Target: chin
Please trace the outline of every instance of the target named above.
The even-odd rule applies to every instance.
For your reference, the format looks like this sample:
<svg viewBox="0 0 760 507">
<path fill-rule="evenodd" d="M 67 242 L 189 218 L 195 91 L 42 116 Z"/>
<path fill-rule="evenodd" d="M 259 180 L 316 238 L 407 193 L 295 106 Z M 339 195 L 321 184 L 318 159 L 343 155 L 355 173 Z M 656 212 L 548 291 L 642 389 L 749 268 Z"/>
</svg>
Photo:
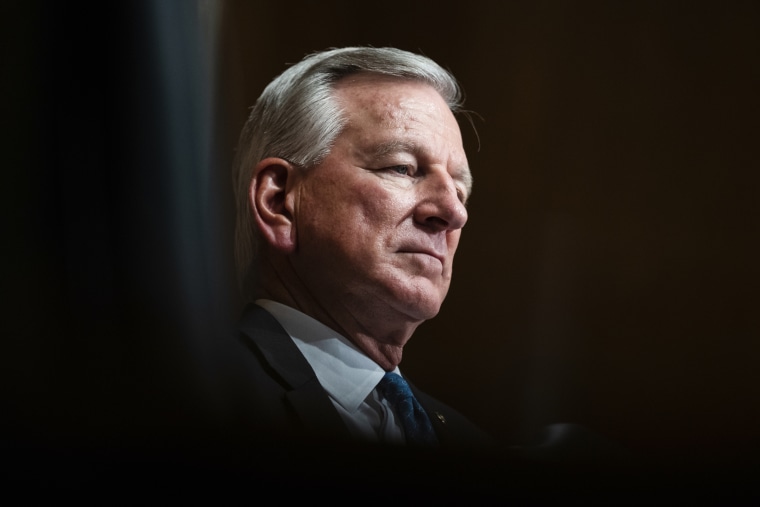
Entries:
<svg viewBox="0 0 760 507">
<path fill-rule="evenodd" d="M 419 321 L 425 321 L 433 318 L 439 313 L 443 299 L 439 297 L 423 297 L 407 298 L 401 307 L 402 311 L 414 320 Z"/>
<path fill-rule="evenodd" d="M 439 283 L 424 277 L 407 279 L 408 283 L 402 285 L 392 284 L 386 285 L 388 291 L 386 301 L 395 301 L 392 306 L 394 310 L 404 315 L 411 321 L 419 323 L 433 318 L 438 314 L 448 290 L 448 284 Z"/>
</svg>

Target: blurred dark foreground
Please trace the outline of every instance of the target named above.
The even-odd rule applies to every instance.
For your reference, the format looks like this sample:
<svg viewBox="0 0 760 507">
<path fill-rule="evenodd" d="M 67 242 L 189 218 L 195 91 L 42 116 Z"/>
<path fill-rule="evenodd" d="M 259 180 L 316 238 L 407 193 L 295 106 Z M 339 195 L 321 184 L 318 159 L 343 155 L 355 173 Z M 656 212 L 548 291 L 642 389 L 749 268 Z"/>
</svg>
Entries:
<svg viewBox="0 0 760 507">
<path fill-rule="evenodd" d="M 645 460 L 579 427 L 569 426 L 552 430 L 563 434 L 539 442 L 478 452 L 445 452 L 309 441 L 280 441 L 237 434 L 213 435 L 201 431 L 193 437 L 159 436 L 109 443 L 79 443 L 74 446 L 16 442 L 4 449 L 5 475 L 2 488 L 27 500 L 128 501 L 199 501 L 324 500 L 335 504 L 404 505 L 419 501 L 445 505 L 468 503 L 479 505 L 564 505 L 573 501 L 598 502 L 613 505 L 675 504 L 697 502 L 701 505 L 754 505 L 760 498 L 757 477 L 758 468 L 752 463 L 657 463 Z"/>
</svg>

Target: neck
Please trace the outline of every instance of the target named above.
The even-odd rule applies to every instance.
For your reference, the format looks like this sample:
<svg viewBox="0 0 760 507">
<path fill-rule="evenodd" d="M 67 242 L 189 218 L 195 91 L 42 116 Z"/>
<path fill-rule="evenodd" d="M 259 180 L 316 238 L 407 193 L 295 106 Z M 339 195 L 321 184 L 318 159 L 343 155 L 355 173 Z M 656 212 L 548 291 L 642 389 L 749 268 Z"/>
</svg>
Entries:
<svg viewBox="0 0 760 507">
<path fill-rule="evenodd" d="M 256 293 L 257 297 L 269 299 L 291 307 L 319 321 L 348 339 L 386 371 L 391 371 L 399 365 L 402 359 L 403 348 L 422 321 L 409 321 L 408 317 L 391 309 L 373 308 L 368 303 L 358 304 L 353 300 L 350 305 L 339 300 L 319 301 L 304 287 L 299 288 L 297 283 L 280 276 L 281 272 L 274 269 L 263 270 L 260 288 Z"/>
</svg>

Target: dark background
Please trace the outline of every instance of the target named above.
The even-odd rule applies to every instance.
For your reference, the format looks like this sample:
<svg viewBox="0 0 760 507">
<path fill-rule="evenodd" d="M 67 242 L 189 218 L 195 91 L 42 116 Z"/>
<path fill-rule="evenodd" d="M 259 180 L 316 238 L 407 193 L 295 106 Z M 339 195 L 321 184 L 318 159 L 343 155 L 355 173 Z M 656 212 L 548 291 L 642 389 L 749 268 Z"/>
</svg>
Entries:
<svg viewBox="0 0 760 507">
<path fill-rule="evenodd" d="M 507 445 L 556 422 L 578 423 L 655 461 L 720 467 L 753 462 L 760 447 L 760 390 L 758 330 L 758 128 L 760 76 L 760 4 L 748 1 L 644 2 L 545 1 L 399 2 L 256 2 L 207 0 L 194 2 L 9 2 L 3 4 L 3 248 L 5 448 L 73 453 L 204 438 L 205 416 L 215 408 L 212 373 L 219 365 L 215 342 L 232 333 L 241 306 L 232 272 L 232 187 L 228 169 L 247 110 L 271 78 L 311 51 L 346 45 L 394 46 L 426 54 L 454 72 L 464 88 L 477 130 L 461 125 L 476 182 L 450 293 L 439 317 L 422 325 L 406 349 L 402 369 L 422 388 L 453 405 Z"/>
</svg>

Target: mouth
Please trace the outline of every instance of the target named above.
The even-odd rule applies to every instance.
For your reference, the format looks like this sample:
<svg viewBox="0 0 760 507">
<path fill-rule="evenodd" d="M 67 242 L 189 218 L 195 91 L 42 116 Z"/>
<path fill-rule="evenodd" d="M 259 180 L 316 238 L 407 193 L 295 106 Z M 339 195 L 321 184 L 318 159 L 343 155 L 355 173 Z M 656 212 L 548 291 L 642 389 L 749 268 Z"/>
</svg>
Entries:
<svg viewBox="0 0 760 507">
<path fill-rule="evenodd" d="M 414 255 L 420 255 L 430 257 L 435 259 L 439 261 L 441 265 L 445 265 L 445 256 L 435 251 L 426 249 L 403 249 L 398 251 L 398 253 Z"/>
</svg>

